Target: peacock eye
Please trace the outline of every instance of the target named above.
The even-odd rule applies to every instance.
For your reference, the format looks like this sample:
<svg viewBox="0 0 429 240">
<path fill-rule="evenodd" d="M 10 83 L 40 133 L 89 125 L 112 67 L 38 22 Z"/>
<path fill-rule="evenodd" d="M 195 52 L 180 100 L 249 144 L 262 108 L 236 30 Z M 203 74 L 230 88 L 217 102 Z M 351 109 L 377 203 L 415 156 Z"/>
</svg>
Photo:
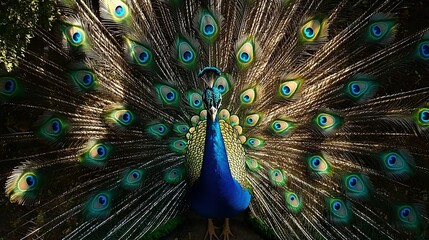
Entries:
<svg viewBox="0 0 429 240">
<path fill-rule="evenodd" d="M 128 110 L 124 109 L 118 109 L 112 111 L 107 114 L 106 119 L 120 126 L 128 126 L 133 122 L 134 118 L 134 116 L 132 112 Z"/>
<path fill-rule="evenodd" d="M 407 150 L 401 149 L 403 150 L 392 150 L 381 153 L 381 155 L 380 160 L 383 167 L 387 174 L 401 179 L 404 177 L 411 175 L 413 173 L 412 168 L 413 164 L 413 160 L 412 157 Z"/>
<path fill-rule="evenodd" d="M 299 196 L 295 193 L 293 192 L 285 191 L 284 197 L 285 195 L 286 204 L 289 210 L 295 213 L 299 212 L 301 210 L 302 206 L 301 200 Z"/>
<path fill-rule="evenodd" d="M 280 136 L 282 136 L 288 133 L 290 129 L 292 129 L 294 126 L 295 125 L 291 122 L 286 121 L 281 119 L 277 119 L 273 121 L 270 126 L 270 130 L 274 133 Z"/>
<path fill-rule="evenodd" d="M 321 28 L 321 24 L 319 20 L 313 19 L 315 20 L 311 20 L 304 24 L 301 29 L 301 37 L 302 41 L 307 42 L 314 41 L 318 36 L 320 32 Z"/>
<path fill-rule="evenodd" d="M 197 62 L 197 57 L 195 49 L 188 40 L 182 37 L 179 37 L 176 41 L 176 52 L 178 60 L 181 65 L 185 67 L 190 68 L 194 67 Z"/>
<path fill-rule="evenodd" d="M 222 95 L 224 95 L 229 91 L 231 87 L 231 83 L 229 79 L 229 76 L 225 75 L 222 75 L 217 77 L 214 83 L 214 85 L 219 91 Z"/>
<path fill-rule="evenodd" d="M 77 26 L 65 26 L 63 32 L 67 40 L 72 46 L 77 47 L 82 45 L 85 41 L 86 35 L 82 28 Z"/>
<path fill-rule="evenodd" d="M 420 121 L 424 123 L 429 123 L 429 110 L 422 110 L 421 112 L 420 110 L 419 117 Z"/>
<path fill-rule="evenodd" d="M 204 106 L 203 105 L 203 99 L 201 93 L 197 92 L 193 90 L 188 90 L 186 94 L 188 101 L 189 106 L 191 106 L 194 110 L 199 111 L 201 111 L 202 110 Z"/>
<path fill-rule="evenodd" d="M 352 217 L 352 212 L 350 206 L 346 205 L 344 201 L 340 199 L 332 199 L 332 198 L 328 200 L 329 208 L 329 217 L 332 222 L 337 223 L 349 223 Z"/>
<path fill-rule="evenodd" d="M 261 148 L 265 146 L 265 140 L 259 138 L 253 137 L 251 137 L 247 139 L 246 144 L 248 146 L 251 148 L 256 150 L 257 149 Z"/>
<path fill-rule="evenodd" d="M 94 142 L 90 142 L 84 150 L 82 154 L 80 156 L 80 162 L 91 167 L 99 167 L 104 166 L 107 162 L 107 160 L 109 157 L 111 149 L 107 144 Z"/>
<path fill-rule="evenodd" d="M 189 130 L 189 126 L 187 124 L 180 122 L 179 123 L 175 123 L 173 126 L 173 131 L 179 135 L 181 136 L 185 135 L 188 131 Z"/>
<path fill-rule="evenodd" d="M 24 173 L 20 178 L 17 183 L 17 186 L 20 191 L 30 191 L 34 190 L 37 186 L 37 178 L 36 174 L 32 172 L 27 172 L 29 173 Z"/>
<path fill-rule="evenodd" d="M 45 124 L 40 128 L 40 132 L 42 136 L 47 138 L 51 140 L 54 140 L 61 136 L 64 132 L 66 125 L 61 119 L 54 117 L 45 122 Z"/>
<path fill-rule="evenodd" d="M 244 120 L 244 124 L 243 125 L 247 127 L 251 127 L 256 126 L 259 122 L 261 118 L 261 115 L 257 113 L 253 114 L 251 114 L 247 116 Z"/>
<path fill-rule="evenodd" d="M 379 41 L 385 39 L 389 34 L 390 36 L 393 28 L 394 28 L 395 24 L 395 22 L 391 20 L 382 20 L 384 21 L 379 21 L 370 23 L 369 28 L 369 41 Z"/>
<path fill-rule="evenodd" d="M 178 92 L 173 88 L 167 85 L 159 84 L 158 83 L 155 87 L 157 91 L 158 95 L 158 97 L 161 101 L 163 103 L 167 105 L 177 105 L 179 101 Z"/>
<path fill-rule="evenodd" d="M 176 184 L 182 181 L 184 176 L 184 168 L 180 166 L 179 167 L 175 167 L 170 169 L 165 172 L 164 177 L 164 181 L 168 182 L 166 183 Z"/>
<path fill-rule="evenodd" d="M 404 160 L 396 153 L 390 153 L 392 154 L 388 154 L 385 158 L 386 165 L 391 169 L 398 169 L 402 168 L 404 164 Z"/>
<path fill-rule="evenodd" d="M 286 177 L 284 173 L 281 169 L 273 169 L 269 171 L 269 176 L 271 183 L 275 186 L 284 186 L 286 183 Z"/>
<path fill-rule="evenodd" d="M 418 46 L 418 52 L 421 58 L 425 60 L 428 60 L 429 58 L 429 41 L 423 41 L 425 42 L 421 42 Z"/>
<path fill-rule="evenodd" d="M 240 100 L 243 105 L 248 105 L 252 104 L 255 100 L 256 96 L 256 93 L 254 88 L 250 88 L 243 91 L 240 96 Z"/>
<path fill-rule="evenodd" d="M 281 98 L 288 99 L 292 99 L 297 91 L 302 82 L 301 78 L 297 80 L 287 80 L 281 83 L 279 87 L 278 93 Z"/>
<path fill-rule="evenodd" d="M 149 125 L 148 125 L 146 129 L 146 132 L 156 138 L 161 138 L 167 135 L 169 131 L 169 130 L 165 124 L 161 123 L 154 123 Z"/>
<path fill-rule="evenodd" d="M 187 146 L 187 142 L 185 140 L 181 139 L 172 139 L 169 144 L 169 147 L 173 152 L 180 153 L 184 154 Z"/>
<path fill-rule="evenodd" d="M 116 17 L 122 17 L 124 16 L 126 11 L 123 5 L 118 5 L 117 7 L 116 5 L 114 12 Z"/>
<path fill-rule="evenodd" d="M 16 84 L 14 80 L 13 79 L 9 79 L 9 80 L 4 81 L 4 87 L 3 85 L 4 93 L 7 94 L 11 94 L 14 90 L 15 92 L 16 87 Z"/>
<path fill-rule="evenodd" d="M 417 221 L 417 217 L 415 212 L 413 208 L 409 206 L 404 206 L 399 209 L 399 216 L 400 220 L 406 223 L 413 223 Z"/>
<path fill-rule="evenodd" d="M 247 158 L 246 160 L 246 164 L 248 168 L 252 171 L 259 171 L 261 168 L 261 166 L 257 160 L 252 158 Z"/>
<path fill-rule="evenodd" d="M 315 120 L 317 124 L 322 130 L 329 131 L 335 129 L 340 126 L 341 122 L 341 119 L 336 115 L 329 113 L 322 112 L 317 115 Z"/>
<path fill-rule="evenodd" d="M 255 57 L 255 45 L 254 40 L 252 37 L 248 37 L 238 48 L 236 52 L 236 61 L 238 66 L 242 69 L 244 69 L 250 66 L 250 64 L 254 61 Z"/>
<path fill-rule="evenodd" d="M 209 42 L 213 42 L 217 37 L 219 33 L 219 26 L 217 21 L 216 20 L 214 15 L 207 10 L 203 9 L 200 15 L 200 17 L 198 22 L 199 28 L 199 32 L 201 37 Z"/>
<path fill-rule="evenodd" d="M 329 173 L 329 166 L 327 162 L 322 156 L 316 155 L 308 158 L 307 157 L 307 161 L 309 165 L 311 171 L 317 174 L 324 174 Z"/>
</svg>

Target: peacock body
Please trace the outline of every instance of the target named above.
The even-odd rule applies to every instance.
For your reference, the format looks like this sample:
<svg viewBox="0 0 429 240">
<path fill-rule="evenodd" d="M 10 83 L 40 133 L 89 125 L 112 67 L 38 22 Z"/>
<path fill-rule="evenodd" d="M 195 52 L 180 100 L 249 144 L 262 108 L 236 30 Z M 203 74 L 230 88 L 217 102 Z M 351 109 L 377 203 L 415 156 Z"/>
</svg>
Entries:
<svg viewBox="0 0 429 240">
<path fill-rule="evenodd" d="M 26 50 L 14 72 L 0 74 L 1 128 L 1 177 L 7 199 L 0 208 L 7 220 L 0 233 L 8 238 L 49 239 L 146 239 L 161 238 L 181 221 L 182 217 L 190 210 L 209 220 L 207 237 L 216 237 L 212 218 L 226 218 L 223 233 L 224 240 L 231 236 L 228 219 L 246 211 L 257 228 L 264 231 L 269 239 L 427 239 L 427 219 L 429 162 L 429 88 L 428 77 L 429 43 L 428 26 L 418 26 L 414 33 L 407 30 L 409 21 L 400 12 L 413 4 L 398 0 L 351 1 L 275 0 L 258 1 L 106 0 L 91 2 L 80 0 L 63 0 L 58 4 L 62 14 L 57 31 L 49 32 L 38 28 L 36 39 L 41 45 Z"/>
</svg>

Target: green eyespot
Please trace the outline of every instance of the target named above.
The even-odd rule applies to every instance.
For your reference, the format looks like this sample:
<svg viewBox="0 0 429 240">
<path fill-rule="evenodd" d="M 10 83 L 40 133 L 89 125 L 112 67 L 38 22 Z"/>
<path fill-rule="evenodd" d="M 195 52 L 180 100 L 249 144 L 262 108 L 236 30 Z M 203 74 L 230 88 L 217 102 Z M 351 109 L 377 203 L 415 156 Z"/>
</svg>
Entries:
<svg viewBox="0 0 429 240">
<path fill-rule="evenodd" d="M 81 155 L 80 155 L 79 159 L 81 163 L 90 167 L 100 167 L 105 166 L 110 155 L 111 149 L 111 147 L 107 144 L 94 141 L 90 141 L 87 145 L 83 150 Z"/>
<path fill-rule="evenodd" d="M 89 198 L 85 207 L 85 214 L 86 218 L 104 218 L 108 216 L 110 214 L 112 201 L 112 197 L 110 193 L 108 192 L 101 192 Z"/>
<path fill-rule="evenodd" d="M 62 136 L 66 131 L 68 127 L 67 123 L 61 119 L 57 117 L 52 117 L 43 123 L 39 130 L 40 135 L 45 138 L 52 141 L 56 140 Z"/>
<path fill-rule="evenodd" d="M 265 146 L 265 140 L 260 138 L 255 137 L 252 137 L 248 138 L 246 142 L 244 143 L 252 149 L 256 150 L 261 148 Z"/>
<path fill-rule="evenodd" d="M 154 122 L 156 123 L 149 124 L 146 128 L 146 132 L 150 135 L 157 139 L 163 138 L 164 137 L 169 133 L 169 129 L 166 124 L 162 123 Z"/>
<path fill-rule="evenodd" d="M 351 221 L 353 213 L 349 203 L 347 203 L 341 199 L 334 198 L 330 198 L 328 200 L 329 214 L 328 212 L 329 220 L 332 222 L 338 224 L 347 224 Z"/>
<path fill-rule="evenodd" d="M 301 197 L 296 194 L 296 193 L 288 191 L 284 191 L 286 192 L 284 193 L 286 205 L 289 210 L 294 213 L 296 213 L 300 212 L 302 208 L 302 204 Z"/>
<path fill-rule="evenodd" d="M 401 179 L 411 176 L 413 173 L 414 161 L 412 157 L 407 150 L 391 150 L 387 151 L 381 153 L 379 158 L 382 166 L 386 173 L 386 174 L 396 178 Z"/>
<path fill-rule="evenodd" d="M 252 158 L 246 158 L 246 165 L 251 171 L 255 171 L 256 172 L 260 170 L 261 168 L 261 166 L 257 160 Z"/>
<path fill-rule="evenodd" d="M 347 196 L 357 199 L 367 199 L 369 196 L 369 190 L 368 186 L 369 180 L 366 176 L 359 174 L 351 173 L 353 174 L 345 174 L 342 179 L 343 179 L 343 188 Z"/>
<path fill-rule="evenodd" d="M 126 189 L 131 190 L 137 189 L 138 188 L 142 185 L 145 174 L 145 171 L 142 169 L 129 169 L 125 171 L 121 182 L 121 186 Z"/>
<path fill-rule="evenodd" d="M 65 38 L 69 44 L 71 46 L 75 48 L 87 47 L 88 45 L 88 41 L 87 36 L 85 32 L 81 26 L 75 26 L 65 23 L 62 27 L 62 31 Z"/>
<path fill-rule="evenodd" d="M 382 20 L 384 19 L 376 19 L 378 20 L 374 20 L 370 21 L 368 29 L 367 41 L 372 42 L 384 42 L 393 36 L 395 32 L 395 28 L 396 24 L 394 20 L 390 19 Z"/>
<path fill-rule="evenodd" d="M 15 170 L 13 175 L 9 178 L 6 184 L 6 195 L 9 196 L 11 202 L 17 203 L 23 205 L 32 205 L 36 200 L 38 196 L 40 184 L 40 180 L 39 175 L 36 171 L 22 170 L 20 169 L 16 171 Z"/>
<path fill-rule="evenodd" d="M 128 54 L 129 59 L 131 63 L 135 64 L 144 68 L 145 69 L 151 69 L 155 64 L 153 52 L 150 47 L 144 44 L 133 41 L 125 37 L 126 41 L 126 51 Z"/>
<path fill-rule="evenodd" d="M 270 130 L 277 135 L 282 136 L 286 135 L 288 133 L 295 127 L 295 123 L 288 121 L 280 119 L 277 119 L 273 121 L 270 126 Z"/>
<path fill-rule="evenodd" d="M 106 118 L 106 120 L 113 123 L 118 126 L 128 126 L 132 124 L 134 120 L 134 115 L 131 111 L 124 109 L 116 109 L 107 113 Z"/>
<path fill-rule="evenodd" d="M 213 43 L 219 35 L 220 29 L 218 22 L 215 16 L 209 10 L 205 9 L 203 9 L 199 15 L 198 22 L 199 35 L 205 40 L 210 43 Z"/>
<path fill-rule="evenodd" d="M 187 95 L 188 105 L 193 109 L 198 112 L 204 109 L 204 106 L 201 93 L 193 90 L 188 90 L 186 94 Z"/>
<path fill-rule="evenodd" d="M 269 171 L 269 177 L 272 185 L 275 186 L 284 186 L 286 183 L 287 178 L 286 177 L 285 173 L 280 169 L 273 169 Z"/>
<path fill-rule="evenodd" d="M 187 142 L 185 140 L 181 139 L 174 138 L 170 140 L 169 147 L 171 151 L 182 154 L 186 153 Z"/>
<path fill-rule="evenodd" d="M 189 129 L 189 125 L 185 124 L 187 123 L 182 122 L 178 122 L 173 125 L 173 131 L 179 136 L 184 136 L 187 132 L 188 134 Z"/>
<path fill-rule="evenodd" d="M 104 5 L 106 11 L 108 12 L 109 16 L 104 16 L 109 19 L 110 19 L 116 23 L 122 23 L 128 21 L 130 18 L 130 11 L 128 6 L 125 2 L 118 0 L 104 0 L 100 2 Z"/>
<path fill-rule="evenodd" d="M 175 54 L 176 52 L 176 57 L 180 65 L 184 67 L 184 68 L 191 69 L 195 68 L 198 62 L 198 55 L 196 51 L 196 47 L 187 39 L 183 37 L 178 37 L 176 41 L 176 49 Z"/>
<path fill-rule="evenodd" d="M 223 74 L 219 76 L 218 76 L 215 81 L 214 83 L 214 87 L 218 87 L 217 88 L 222 95 L 224 95 L 230 91 L 232 85 L 231 81 L 231 77 L 229 75 Z"/>
<path fill-rule="evenodd" d="M 177 106 L 179 103 L 180 98 L 179 93 L 177 90 L 172 87 L 169 86 L 164 84 L 155 84 L 155 88 L 158 95 L 158 98 L 161 103 L 166 105 L 169 106 Z"/>
<path fill-rule="evenodd" d="M 321 112 L 316 116 L 315 121 L 318 127 L 326 132 L 330 132 L 340 127 L 342 123 L 342 119 L 339 116 L 332 113 L 325 112 Z"/>
<path fill-rule="evenodd" d="M 415 114 L 414 118 L 416 122 L 420 127 L 424 127 L 425 128 L 429 127 L 429 108 L 427 107 L 420 107 Z"/>
<path fill-rule="evenodd" d="M 308 21 L 304 24 L 303 25 L 300 30 L 300 38 L 301 42 L 312 42 L 321 39 L 326 33 L 326 25 L 327 20 L 322 18 L 313 18 Z"/>
<path fill-rule="evenodd" d="M 253 127 L 255 126 L 260 122 L 261 118 L 262 115 L 258 113 L 254 113 L 256 114 L 251 114 L 245 117 L 247 118 L 244 119 L 243 126 L 248 127 Z"/>
<path fill-rule="evenodd" d="M 13 77 L 8 77 L 4 76 L 6 77 L 0 77 L 0 97 L 10 98 L 15 96 L 18 95 L 18 94 L 20 90 L 20 86 L 17 80 Z"/>
<path fill-rule="evenodd" d="M 298 90 L 298 89 L 301 85 L 303 81 L 303 79 L 297 79 L 293 80 L 286 80 L 281 83 L 278 90 L 278 96 L 284 99 L 293 99 Z"/>
<path fill-rule="evenodd" d="M 328 163 L 325 159 L 325 158 L 319 155 L 313 155 L 315 156 L 311 156 L 306 159 L 309 167 L 310 171 L 318 175 L 324 175 L 330 173 L 330 167 Z"/>
<path fill-rule="evenodd" d="M 71 72 L 70 77 L 74 85 L 81 91 L 88 91 L 93 89 L 97 86 L 98 82 L 96 75 L 90 70 L 79 70 Z"/>
<path fill-rule="evenodd" d="M 419 212 L 418 213 L 418 208 L 411 204 L 403 204 L 395 206 L 394 210 L 395 214 L 395 218 L 398 226 L 408 231 L 411 231 L 415 233 L 420 233 L 422 229 L 422 219 Z"/>
<path fill-rule="evenodd" d="M 429 59 L 429 34 L 426 34 L 422 39 L 417 45 L 415 51 L 415 57 L 423 61 L 428 61 Z"/>
<path fill-rule="evenodd" d="M 345 87 L 344 92 L 354 100 L 359 103 L 363 102 L 368 99 L 375 95 L 375 94 L 377 90 L 378 86 L 374 81 L 372 81 L 370 77 L 365 76 L 361 75 L 363 76 L 358 76 L 354 77 L 351 81 L 346 84 Z"/>
<path fill-rule="evenodd" d="M 255 58 L 256 48 L 255 44 L 254 39 L 252 36 L 248 36 L 241 44 L 239 44 L 235 53 L 237 66 L 241 69 L 246 69 L 254 62 Z"/>
<path fill-rule="evenodd" d="M 179 167 L 174 167 L 168 170 L 164 173 L 164 181 L 171 184 L 177 184 L 181 182 L 184 178 L 185 174 L 185 168 L 182 166 L 177 166 Z"/>
<path fill-rule="evenodd" d="M 242 93 L 240 95 L 240 101 L 242 105 L 249 105 L 253 104 L 253 103 L 256 99 L 256 91 L 254 87 L 252 88 L 248 88 L 242 91 Z"/>
</svg>

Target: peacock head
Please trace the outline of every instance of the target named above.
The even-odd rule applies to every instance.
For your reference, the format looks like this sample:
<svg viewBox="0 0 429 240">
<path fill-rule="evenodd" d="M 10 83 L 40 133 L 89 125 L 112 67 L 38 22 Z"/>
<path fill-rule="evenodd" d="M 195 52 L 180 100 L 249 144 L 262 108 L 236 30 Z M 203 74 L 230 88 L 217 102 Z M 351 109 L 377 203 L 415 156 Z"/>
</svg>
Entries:
<svg viewBox="0 0 429 240">
<path fill-rule="evenodd" d="M 222 99 L 221 94 L 217 87 L 210 88 L 210 87 L 205 89 L 203 96 L 203 100 L 204 104 L 209 116 L 211 117 L 212 121 L 215 121 L 217 114 L 219 108 L 220 108 Z"/>
<path fill-rule="evenodd" d="M 210 116 L 213 121 L 215 121 L 217 114 L 219 107 L 220 109 L 222 97 L 221 93 L 218 88 L 213 86 L 215 77 L 221 75 L 221 71 L 218 68 L 214 67 L 205 67 L 199 72 L 198 77 L 203 78 L 204 80 L 208 86 L 205 90 L 203 94 L 203 100 L 204 104 L 209 116 Z"/>
</svg>

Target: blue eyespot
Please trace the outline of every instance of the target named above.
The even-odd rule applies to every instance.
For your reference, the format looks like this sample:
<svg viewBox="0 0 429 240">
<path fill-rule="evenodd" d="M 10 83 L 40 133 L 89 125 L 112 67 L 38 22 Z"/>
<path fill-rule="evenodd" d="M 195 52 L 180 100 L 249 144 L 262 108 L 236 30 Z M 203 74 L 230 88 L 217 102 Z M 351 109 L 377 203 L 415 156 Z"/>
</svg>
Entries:
<svg viewBox="0 0 429 240">
<path fill-rule="evenodd" d="M 358 181 L 356 177 L 350 177 L 348 181 L 348 185 L 351 187 L 355 187 L 357 183 L 357 181 Z"/>
<path fill-rule="evenodd" d="M 78 31 L 76 31 L 72 36 L 73 43 L 77 44 L 81 42 L 82 40 L 82 33 Z"/>
<path fill-rule="evenodd" d="M 250 96 L 249 95 L 245 95 L 244 94 L 243 99 L 245 102 L 249 102 L 250 100 Z"/>
<path fill-rule="evenodd" d="M 246 63 L 250 61 L 250 55 L 246 52 L 241 52 L 239 56 L 241 61 L 245 62 Z"/>
<path fill-rule="evenodd" d="M 175 97 L 175 93 L 173 92 L 168 92 L 166 96 L 167 101 L 173 101 Z"/>
<path fill-rule="evenodd" d="M 84 75 L 83 80 L 83 84 L 86 86 L 88 86 L 92 84 L 93 82 L 93 76 L 90 74 L 88 73 Z"/>
<path fill-rule="evenodd" d="M 277 123 L 274 124 L 274 129 L 277 130 L 281 129 L 281 124 L 277 122 Z"/>
<path fill-rule="evenodd" d="M 253 119 L 252 118 L 248 118 L 247 121 L 247 123 L 251 124 L 252 122 L 253 124 Z"/>
<path fill-rule="evenodd" d="M 225 87 L 222 85 L 218 85 L 218 87 L 217 87 L 220 92 L 221 93 L 225 92 Z"/>
<path fill-rule="evenodd" d="M 158 130 L 160 133 L 164 133 L 165 131 L 165 127 L 161 125 L 162 126 L 159 126 Z"/>
<path fill-rule="evenodd" d="M 428 58 L 429 56 L 429 45 L 426 43 L 422 43 L 420 46 L 420 53 L 423 57 Z"/>
<path fill-rule="evenodd" d="M 393 154 L 388 155 L 386 159 L 386 161 L 388 165 L 388 166 L 393 167 L 394 167 L 397 160 L 397 155 L 393 153 Z"/>
<path fill-rule="evenodd" d="M 376 24 L 374 24 L 371 28 L 371 30 L 372 34 L 376 37 L 380 37 L 382 34 L 382 29 Z"/>
<path fill-rule="evenodd" d="M 209 36 L 213 34 L 215 31 L 215 29 L 213 25 L 212 24 L 209 24 L 205 25 L 204 29 L 204 33 L 205 35 L 209 35 Z"/>
<path fill-rule="evenodd" d="M 361 87 L 357 84 L 354 83 L 350 85 L 350 89 L 352 93 L 352 94 L 357 95 L 359 95 L 361 91 Z"/>
<path fill-rule="evenodd" d="M 131 114 L 129 112 L 125 112 L 122 116 L 122 120 L 126 123 L 130 121 L 131 119 Z"/>
<path fill-rule="evenodd" d="M 425 123 L 428 123 L 429 121 L 429 112 L 428 110 L 424 110 L 420 112 L 420 120 Z"/>
<path fill-rule="evenodd" d="M 318 168 L 318 166 L 319 166 L 321 162 L 320 158 L 316 157 L 312 159 L 311 163 L 314 168 Z"/>
<path fill-rule="evenodd" d="M 200 106 L 201 105 L 201 101 L 197 99 L 194 101 L 194 105 L 196 106 Z"/>
<path fill-rule="evenodd" d="M 30 188 L 34 186 L 35 186 L 36 180 L 34 175 L 27 175 L 25 178 L 25 180 L 27 184 Z"/>
<path fill-rule="evenodd" d="M 143 50 L 139 55 L 138 59 L 140 63 L 145 63 L 149 61 L 149 53 L 145 50 Z"/>
<path fill-rule="evenodd" d="M 98 196 L 98 200 L 99 204 L 103 205 L 101 206 L 106 206 L 108 202 L 107 196 L 103 194 L 102 194 Z"/>
<path fill-rule="evenodd" d="M 4 86 L 4 91 L 7 93 L 11 93 L 15 90 L 16 86 L 14 81 L 13 80 L 10 80 L 6 81 L 6 82 Z"/>
<path fill-rule="evenodd" d="M 334 210 L 336 210 L 337 211 L 341 209 L 342 205 L 339 201 L 335 201 L 332 206 L 333 206 Z"/>
<path fill-rule="evenodd" d="M 281 88 L 283 94 L 287 96 L 291 93 L 291 91 L 289 87 L 285 85 Z"/>
<path fill-rule="evenodd" d="M 135 180 L 136 179 L 140 178 L 140 173 L 138 171 L 134 171 L 132 174 L 132 176 Z"/>
<path fill-rule="evenodd" d="M 320 125 L 325 125 L 327 123 L 327 119 L 326 116 L 321 115 L 320 117 L 319 115 L 319 121 Z"/>
<path fill-rule="evenodd" d="M 105 156 L 107 151 L 106 147 L 102 145 L 100 145 L 97 147 L 97 151 L 98 157 L 99 157 L 101 158 Z"/>
<path fill-rule="evenodd" d="M 61 131 L 62 127 L 62 126 L 59 120 L 56 120 L 52 121 L 51 125 L 53 133 L 56 134 L 57 134 Z"/>
<path fill-rule="evenodd" d="M 122 17 L 125 13 L 125 10 L 123 6 L 119 5 L 115 8 L 115 12 L 114 10 L 116 16 L 118 17 Z"/>
<path fill-rule="evenodd" d="M 293 194 L 292 193 L 289 197 L 289 199 L 292 203 L 296 198 L 297 197 Z"/>
<path fill-rule="evenodd" d="M 191 61 L 193 58 L 194 57 L 192 51 L 188 51 L 190 50 L 186 51 L 183 53 L 182 60 L 187 63 Z"/>
<path fill-rule="evenodd" d="M 403 207 L 405 208 L 401 209 L 400 213 L 401 217 L 406 218 L 410 215 L 411 211 L 412 210 L 408 207 Z"/>
<path fill-rule="evenodd" d="M 254 139 L 250 139 L 249 142 L 252 146 L 255 142 L 255 140 Z"/>
<path fill-rule="evenodd" d="M 313 28 L 307 26 L 307 27 L 304 28 L 304 33 L 306 38 L 313 38 L 315 33 L 314 32 Z"/>
</svg>

